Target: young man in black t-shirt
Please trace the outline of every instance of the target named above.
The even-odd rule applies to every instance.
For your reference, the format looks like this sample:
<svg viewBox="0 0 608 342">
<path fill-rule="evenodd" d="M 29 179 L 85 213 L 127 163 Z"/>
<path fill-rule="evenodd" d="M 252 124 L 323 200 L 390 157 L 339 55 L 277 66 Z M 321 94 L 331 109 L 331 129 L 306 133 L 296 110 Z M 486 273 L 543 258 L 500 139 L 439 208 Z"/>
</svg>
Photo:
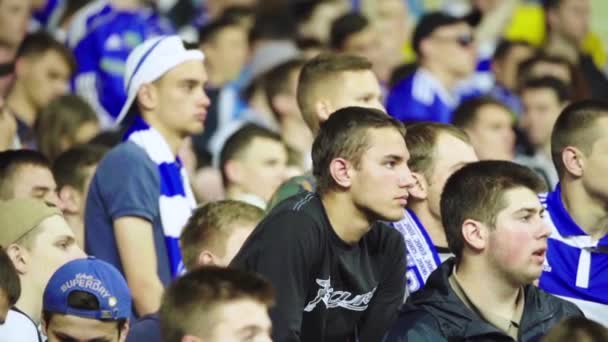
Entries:
<svg viewBox="0 0 608 342">
<path fill-rule="evenodd" d="M 396 312 L 404 297 L 405 257 L 403 240 L 399 232 L 377 221 L 393 221 L 401 219 L 413 179 L 407 165 L 409 154 L 404 141 L 405 130 L 402 124 L 378 110 L 358 107 L 347 107 L 336 112 L 323 124 L 313 146 L 313 168 L 318 184 L 316 193 L 304 193 L 286 200 L 273 209 L 257 227 L 230 265 L 258 272 L 271 281 L 277 293 L 277 303 L 271 312 L 275 341 L 379 341 L 396 316 Z"/>
</svg>

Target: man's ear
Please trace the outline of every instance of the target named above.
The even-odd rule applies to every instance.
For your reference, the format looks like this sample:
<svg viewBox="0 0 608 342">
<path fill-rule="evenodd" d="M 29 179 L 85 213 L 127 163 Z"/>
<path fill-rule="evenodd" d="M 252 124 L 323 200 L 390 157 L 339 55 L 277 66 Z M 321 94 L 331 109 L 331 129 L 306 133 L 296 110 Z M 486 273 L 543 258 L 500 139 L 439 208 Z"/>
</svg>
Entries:
<svg viewBox="0 0 608 342">
<path fill-rule="evenodd" d="M 424 176 L 420 173 L 416 172 L 411 173 L 415 181 L 414 185 L 409 189 L 410 195 L 417 200 L 426 200 L 428 196 L 428 184 Z"/>
<path fill-rule="evenodd" d="M 487 227 L 479 221 L 468 219 L 463 222 L 461 230 L 464 242 L 466 246 L 478 253 L 483 251 L 487 245 L 488 236 Z"/>
<path fill-rule="evenodd" d="M 29 268 L 29 254 L 25 248 L 19 245 L 15 244 L 10 244 L 5 250 L 19 274 L 22 275 L 27 273 Z"/>
<path fill-rule="evenodd" d="M 329 166 L 331 178 L 332 177 L 338 186 L 345 188 L 349 188 L 352 184 L 352 168 L 349 162 L 342 158 L 336 158 L 331 161 Z"/>
<path fill-rule="evenodd" d="M 241 163 L 237 160 L 228 160 L 224 165 L 224 172 L 228 181 L 226 185 L 233 184 L 240 184 L 244 176 L 242 167 Z"/>
<path fill-rule="evenodd" d="M 285 113 L 289 112 L 289 102 L 290 100 L 288 95 L 284 94 L 276 94 L 271 100 L 271 104 L 273 108 L 277 111 L 278 116 L 282 117 L 286 115 Z"/>
<path fill-rule="evenodd" d="M 25 57 L 17 57 L 15 61 L 14 72 L 16 76 L 20 76 L 30 68 L 30 64 L 29 60 Z"/>
<path fill-rule="evenodd" d="M 186 335 L 182 337 L 181 342 L 203 342 L 203 339 L 192 335 Z"/>
<path fill-rule="evenodd" d="M 319 123 L 322 123 L 326 121 L 333 112 L 334 110 L 329 100 L 325 99 L 322 99 L 315 102 L 315 110 L 319 120 Z"/>
<path fill-rule="evenodd" d="M 129 332 L 130 328 L 130 320 L 127 320 L 120 332 L 120 337 L 119 342 L 125 342 Z"/>
<path fill-rule="evenodd" d="M 82 196 L 80 194 L 76 189 L 69 185 L 65 185 L 59 190 L 58 195 L 63 207 L 64 212 L 71 214 L 77 214 L 81 207 Z"/>
<path fill-rule="evenodd" d="M 197 264 L 198 267 L 203 266 L 210 266 L 217 265 L 217 257 L 211 252 L 207 250 L 202 250 L 199 255 L 198 257 Z"/>
<path fill-rule="evenodd" d="M 576 148 L 571 146 L 566 146 L 562 151 L 561 155 L 563 164 L 567 172 L 573 176 L 577 178 L 582 176 L 584 172 L 585 161 L 584 161 L 582 152 Z"/>
<path fill-rule="evenodd" d="M 151 110 L 155 108 L 157 103 L 157 93 L 156 89 L 154 85 L 150 83 L 146 83 L 141 85 L 137 93 L 136 101 L 139 106 L 146 110 Z"/>
</svg>

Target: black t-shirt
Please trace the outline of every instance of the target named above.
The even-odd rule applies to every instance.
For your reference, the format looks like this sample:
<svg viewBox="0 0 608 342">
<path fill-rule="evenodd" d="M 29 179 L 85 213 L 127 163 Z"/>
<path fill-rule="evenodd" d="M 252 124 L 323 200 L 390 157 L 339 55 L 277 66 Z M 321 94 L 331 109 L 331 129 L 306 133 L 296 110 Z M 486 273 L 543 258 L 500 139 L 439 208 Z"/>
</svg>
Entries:
<svg viewBox="0 0 608 342">
<path fill-rule="evenodd" d="M 379 341 L 396 317 L 398 309 L 404 299 L 405 265 L 404 241 L 399 232 L 379 222 L 374 224 L 370 231 L 356 244 L 350 245 L 341 240 L 335 233 L 330 224 L 319 195 L 311 193 L 304 193 L 287 199 L 274 208 L 256 228 L 232 262 L 231 266 L 259 272 L 273 284 L 277 295 L 277 302 L 271 313 L 273 324 L 273 337 L 275 341 L 309 341 L 314 342 L 343 341 Z"/>
</svg>

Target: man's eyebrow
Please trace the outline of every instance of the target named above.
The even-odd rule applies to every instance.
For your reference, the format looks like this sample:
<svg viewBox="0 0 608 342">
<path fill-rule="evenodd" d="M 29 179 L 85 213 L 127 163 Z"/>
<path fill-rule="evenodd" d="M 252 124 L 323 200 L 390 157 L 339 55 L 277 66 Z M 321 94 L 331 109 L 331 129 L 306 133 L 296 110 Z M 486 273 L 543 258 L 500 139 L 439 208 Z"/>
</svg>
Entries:
<svg viewBox="0 0 608 342">
<path fill-rule="evenodd" d="M 389 154 L 387 155 L 386 155 L 382 158 L 385 160 L 401 161 L 404 160 L 404 157 L 400 155 L 393 154 Z"/>
<path fill-rule="evenodd" d="M 545 208 L 543 207 L 524 207 L 526 208 L 521 208 L 515 211 L 514 214 L 524 213 L 528 214 L 541 213 L 541 214 L 545 212 Z"/>
</svg>

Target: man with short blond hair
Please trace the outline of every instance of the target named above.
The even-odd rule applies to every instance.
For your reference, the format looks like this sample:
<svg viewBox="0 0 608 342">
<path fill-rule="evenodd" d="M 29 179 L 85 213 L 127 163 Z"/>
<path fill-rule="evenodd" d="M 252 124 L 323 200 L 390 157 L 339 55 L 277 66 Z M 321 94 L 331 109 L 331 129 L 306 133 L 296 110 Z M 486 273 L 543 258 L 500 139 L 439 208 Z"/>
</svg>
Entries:
<svg viewBox="0 0 608 342">
<path fill-rule="evenodd" d="M 61 266 L 71 260 L 85 257 L 84 253 L 76 244 L 74 235 L 58 208 L 50 206 L 39 200 L 30 198 L 22 198 L 5 201 L 0 201 L 0 221 L 4 225 L 0 232 L 0 243 L 12 261 L 18 273 L 22 287 L 22 293 L 15 306 L 10 310 L 5 324 L 0 326 L 0 341 L 39 341 L 38 325 L 41 321 L 42 303 L 42 293 L 52 274 Z"/>
</svg>

